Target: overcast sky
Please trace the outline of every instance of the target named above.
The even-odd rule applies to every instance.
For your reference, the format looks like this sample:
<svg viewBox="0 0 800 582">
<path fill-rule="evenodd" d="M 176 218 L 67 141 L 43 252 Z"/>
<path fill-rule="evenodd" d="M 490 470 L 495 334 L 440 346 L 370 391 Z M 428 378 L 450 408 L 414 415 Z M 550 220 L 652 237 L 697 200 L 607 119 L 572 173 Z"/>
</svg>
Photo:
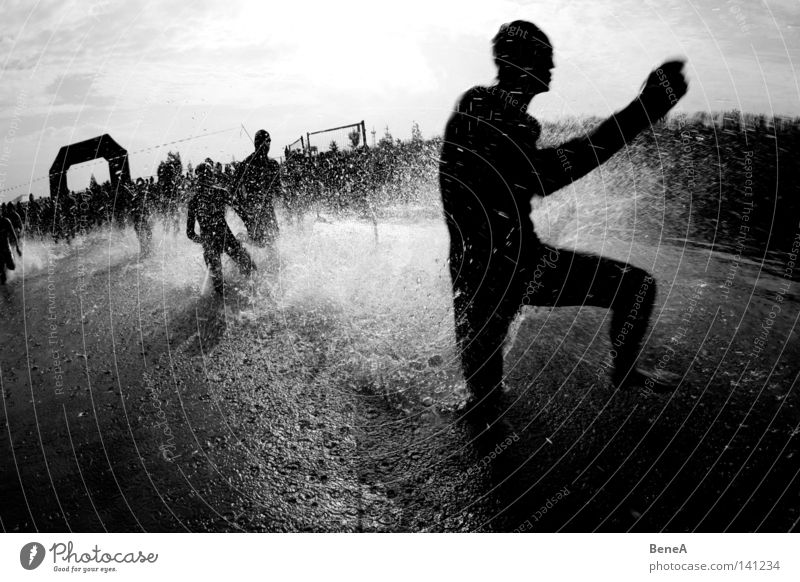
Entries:
<svg viewBox="0 0 800 582">
<path fill-rule="evenodd" d="M 527 2 L 474 0 L 328 1 L 184 1 L 27 0 L 2 2 L 3 27 L 0 33 L 0 190 L 22 184 L 20 189 L 0 192 L 0 199 L 7 200 L 30 191 L 44 196 L 48 169 L 61 146 L 108 132 L 131 153 L 132 175 L 150 175 L 169 148 L 180 151 L 185 161 L 242 159 L 252 149 L 246 134 L 264 126 L 272 135 L 274 156 L 303 133 L 365 119 L 368 132 L 374 127 L 379 138 L 387 124 L 395 137 L 408 138 L 413 120 L 419 123 L 424 136 L 439 135 L 457 96 L 472 85 L 491 82 L 494 75 L 489 42 L 500 24 L 520 17 L 538 23 L 554 44 L 556 67 L 551 92 L 534 100 L 529 112 L 544 119 L 573 114 L 609 115 L 632 99 L 650 70 L 668 57 L 684 55 L 687 59 L 691 90 L 680 106 L 686 111 L 732 109 L 800 116 L 800 0 L 535 0 Z M 90 171 L 106 180 L 107 170 L 91 165 L 70 173 L 70 187 L 81 188 Z M 161 148 L 153 146 L 206 133 L 214 134 Z"/>
</svg>

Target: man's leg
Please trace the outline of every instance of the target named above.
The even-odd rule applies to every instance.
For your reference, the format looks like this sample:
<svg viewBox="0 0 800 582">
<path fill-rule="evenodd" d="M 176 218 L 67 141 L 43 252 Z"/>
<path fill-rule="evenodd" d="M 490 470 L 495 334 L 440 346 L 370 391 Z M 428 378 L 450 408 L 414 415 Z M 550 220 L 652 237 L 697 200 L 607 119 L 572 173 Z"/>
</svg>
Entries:
<svg viewBox="0 0 800 582">
<path fill-rule="evenodd" d="M 147 219 L 139 218 L 134 223 L 134 227 L 140 246 L 140 256 L 145 257 L 149 256 L 150 252 L 150 246 L 152 235 L 151 228 Z"/>
<path fill-rule="evenodd" d="M 513 428 L 504 416 L 505 407 L 502 401 L 504 373 L 504 344 L 509 326 L 519 308 L 518 297 L 505 296 L 488 287 L 485 292 L 473 295 L 465 288 L 454 288 L 455 328 L 462 368 L 469 395 L 460 417 L 472 431 L 479 431 L 472 434 L 480 452 L 485 445 L 493 449 L 499 439 L 505 439 Z M 485 276 L 501 281 L 505 276 L 489 271 Z"/>
<path fill-rule="evenodd" d="M 260 241 L 260 246 L 268 251 L 268 268 L 271 270 L 278 268 L 279 264 L 276 242 L 279 234 L 279 228 L 274 208 L 271 204 L 264 207 L 261 215 L 262 237 Z"/>
<path fill-rule="evenodd" d="M 502 384 L 503 372 L 503 355 L 502 346 L 510 321 L 504 322 L 500 316 L 494 318 L 487 314 L 478 312 L 477 308 L 464 305 L 463 294 L 455 298 L 454 302 L 456 314 L 456 336 L 461 358 L 463 371 L 468 388 L 473 396 L 481 398 L 491 393 Z"/>
<path fill-rule="evenodd" d="M 257 210 L 258 211 L 253 219 L 254 231 L 252 238 L 255 243 L 262 247 L 269 247 L 273 245 L 278 233 L 278 226 L 274 208 L 271 204 L 265 204 Z"/>
<path fill-rule="evenodd" d="M 213 285 L 216 293 L 221 295 L 223 292 L 223 280 L 221 258 L 221 249 L 216 245 L 204 243 L 204 259 L 209 269 Z"/>
<path fill-rule="evenodd" d="M 241 242 L 236 239 L 232 232 L 228 231 L 225 236 L 225 251 L 237 265 L 241 273 L 245 276 L 250 276 L 255 267 L 251 257 Z"/>
<path fill-rule="evenodd" d="M 152 251 L 152 238 L 153 234 L 152 229 L 152 225 L 149 217 L 143 218 L 143 223 L 142 227 L 144 232 L 143 241 L 144 241 L 143 248 L 143 254 L 148 257 Z"/>
<path fill-rule="evenodd" d="M 557 307 L 562 306 L 592 306 L 612 309 L 610 332 L 612 344 L 611 354 L 615 366 L 613 381 L 618 385 L 629 381 L 638 382 L 643 379 L 635 366 L 648 325 L 656 294 L 656 283 L 651 274 L 644 270 L 622 262 L 599 256 L 544 246 L 533 265 L 527 264 L 523 274 L 526 289 L 522 304 Z"/>
<path fill-rule="evenodd" d="M 478 264 L 463 262 L 457 254 L 451 256 L 451 277 L 454 282 L 454 309 L 456 337 L 461 359 L 463 372 L 471 397 L 492 404 L 501 395 L 503 380 L 503 347 L 509 326 L 520 307 L 519 293 L 513 282 L 513 273 L 506 270 L 484 268 Z"/>
<path fill-rule="evenodd" d="M 15 269 L 15 265 L 10 248 L 4 240 L 0 249 L 0 284 L 5 284 L 7 280 L 6 269 L 10 271 Z"/>
<path fill-rule="evenodd" d="M 244 224 L 247 235 L 251 241 L 255 241 L 257 234 L 254 222 L 252 210 L 249 205 L 243 201 L 239 201 L 232 206 L 237 215 L 238 214 Z"/>
</svg>

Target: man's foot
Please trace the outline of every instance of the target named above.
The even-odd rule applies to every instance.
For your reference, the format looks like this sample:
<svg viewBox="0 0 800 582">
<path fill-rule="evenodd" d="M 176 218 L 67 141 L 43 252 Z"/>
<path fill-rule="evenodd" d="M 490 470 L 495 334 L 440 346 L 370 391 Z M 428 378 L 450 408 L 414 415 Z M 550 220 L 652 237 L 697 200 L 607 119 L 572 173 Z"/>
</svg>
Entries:
<svg viewBox="0 0 800 582">
<path fill-rule="evenodd" d="M 619 375 L 614 378 L 614 383 L 618 389 L 628 391 L 639 391 L 646 394 L 652 393 L 663 394 L 674 392 L 680 382 L 680 376 L 676 374 L 662 370 L 656 372 L 644 371 L 638 368 L 634 368 L 623 376 Z"/>
<path fill-rule="evenodd" d="M 483 397 L 472 396 L 456 409 L 457 421 L 468 431 L 470 440 L 480 449 L 482 445 L 486 445 L 490 442 L 503 439 L 514 432 L 514 428 L 510 422 L 507 408 L 502 401 L 502 393 L 499 389 L 491 394 Z"/>
</svg>

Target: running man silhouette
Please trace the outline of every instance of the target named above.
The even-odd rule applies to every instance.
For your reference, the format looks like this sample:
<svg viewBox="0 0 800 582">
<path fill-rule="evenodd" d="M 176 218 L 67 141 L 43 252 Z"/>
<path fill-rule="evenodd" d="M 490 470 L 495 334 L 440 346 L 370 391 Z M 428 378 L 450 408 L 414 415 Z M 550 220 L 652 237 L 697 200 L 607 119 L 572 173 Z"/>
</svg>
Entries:
<svg viewBox="0 0 800 582">
<path fill-rule="evenodd" d="M 282 189 L 279 164 L 275 160 L 268 157 L 271 141 L 269 133 L 262 129 L 256 132 L 254 139 L 255 151 L 240 164 L 234 191 L 235 195 L 233 205 L 234 209 L 244 222 L 251 240 L 259 246 L 272 246 L 278 234 L 278 225 L 275 213 L 275 199 Z"/>
<path fill-rule="evenodd" d="M 0 210 L 0 284 L 5 285 L 7 278 L 6 270 L 10 271 L 15 269 L 15 265 L 11 249 L 12 244 L 15 248 L 18 256 L 21 257 L 22 253 L 19 246 L 19 237 L 18 232 L 11 219 L 7 214 L 7 208 L 4 204 Z"/>
<path fill-rule="evenodd" d="M 221 258 L 223 252 L 227 253 L 234 261 L 245 276 L 249 276 L 255 267 L 247 251 L 232 233 L 225 219 L 226 205 L 228 201 L 227 191 L 213 184 L 212 170 L 207 163 L 203 162 L 196 167 L 195 172 L 198 179 L 197 192 L 188 204 L 187 237 L 194 242 L 199 242 L 203 247 L 205 261 L 210 271 L 215 291 L 220 295 L 224 292 Z M 195 232 L 195 221 L 200 224 L 200 235 Z"/>
<path fill-rule="evenodd" d="M 503 344 L 510 324 L 523 304 L 546 306 L 594 306 L 612 309 L 611 328 L 614 385 L 623 389 L 648 385 L 663 390 L 670 388 L 635 365 L 655 298 L 656 285 L 651 275 L 642 269 L 607 258 L 550 247 L 539 240 L 530 217 L 532 196 L 549 196 L 599 166 L 668 112 L 688 90 L 680 61 L 667 62 L 650 74 L 639 96 L 623 109 L 599 125 L 589 136 L 568 141 L 557 148 L 538 149 L 540 124 L 526 112 L 532 97 L 548 91 L 554 66 L 552 48 L 546 35 L 530 21 L 516 21 L 502 26 L 493 40 L 493 53 L 499 76 L 495 85 L 473 87 L 462 96 L 446 126 L 440 164 L 440 189 L 450 237 L 450 269 L 453 288 L 456 333 L 465 379 L 477 410 L 494 411 L 503 383 Z"/>
<path fill-rule="evenodd" d="M 134 184 L 128 184 L 124 186 L 128 193 L 130 215 L 133 222 L 133 226 L 140 244 L 140 253 L 141 257 L 148 257 L 152 251 L 152 226 L 150 220 L 150 206 L 153 202 L 149 198 L 152 187 L 142 178 L 138 178 Z"/>
</svg>

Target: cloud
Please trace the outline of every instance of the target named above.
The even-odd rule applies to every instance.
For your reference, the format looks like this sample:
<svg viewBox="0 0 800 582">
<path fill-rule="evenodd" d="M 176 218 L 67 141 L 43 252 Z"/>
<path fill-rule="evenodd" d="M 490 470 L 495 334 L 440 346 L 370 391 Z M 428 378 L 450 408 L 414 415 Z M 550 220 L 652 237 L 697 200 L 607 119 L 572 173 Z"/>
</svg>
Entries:
<svg viewBox="0 0 800 582">
<path fill-rule="evenodd" d="M 45 94 L 51 94 L 55 97 L 53 101 L 54 105 L 64 104 L 68 105 L 93 106 L 107 106 L 114 100 L 97 92 L 97 88 L 93 86 L 95 81 L 95 76 L 87 73 L 80 73 L 63 75 L 53 80 L 45 89 Z"/>
<path fill-rule="evenodd" d="M 419 121 L 425 135 L 439 134 L 458 94 L 475 84 L 490 82 L 494 74 L 489 41 L 501 23 L 520 18 L 535 20 L 551 38 L 556 48 L 553 90 L 534 101 L 533 113 L 550 117 L 573 113 L 609 114 L 631 100 L 650 69 L 675 53 L 688 56 L 691 87 L 684 106 L 687 110 L 739 106 L 745 109 L 800 113 L 800 91 L 792 63 L 800 56 L 800 25 L 795 0 L 700 2 L 693 0 L 580 0 L 515 2 L 508 0 L 406 0 L 392 3 L 361 0 L 256 2 L 241 0 L 159 1 L 113 0 L 14 0 L 4 3 L 4 25 L 0 39 L 0 132 L 5 132 L 21 97 L 25 99 L 15 155 L 32 155 L 37 173 L 66 139 L 91 137 L 100 128 L 134 148 L 244 123 L 249 127 L 269 125 L 276 144 L 287 143 L 306 131 L 365 119 L 369 128 L 389 125 L 396 136 L 406 136 L 413 120 Z M 207 148 L 222 160 L 228 147 L 240 156 L 242 144 L 220 140 Z M 28 131 L 32 142 L 22 147 Z"/>
</svg>

